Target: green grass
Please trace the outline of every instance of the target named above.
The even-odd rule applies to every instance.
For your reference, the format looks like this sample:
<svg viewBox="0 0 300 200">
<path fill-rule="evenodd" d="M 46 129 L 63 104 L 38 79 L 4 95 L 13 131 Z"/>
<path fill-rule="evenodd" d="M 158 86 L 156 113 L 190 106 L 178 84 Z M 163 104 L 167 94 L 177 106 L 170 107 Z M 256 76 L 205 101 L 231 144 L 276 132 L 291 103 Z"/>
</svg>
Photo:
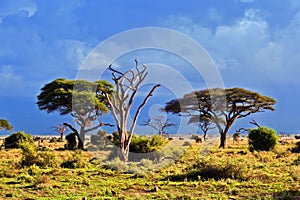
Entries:
<svg viewBox="0 0 300 200">
<path fill-rule="evenodd" d="M 211 144 L 210 146 L 192 143 L 185 153 L 177 162 L 153 170 L 154 164 L 146 160 L 141 163 L 133 163 L 126 167 L 132 168 L 142 166 L 139 170 L 135 170 L 131 173 L 113 170 L 106 166 L 101 159 L 91 163 L 87 163 L 95 154 L 88 152 L 56 151 L 54 143 L 50 148 L 48 143 L 43 144 L 52 150 L 57 160 L 57 167 L 41 168 L 37 166 L 21 167 L 20 162 L 22 158 L 21 150 L 0 150 L 0 199 L 81 199 L 85 197 L 89 199 L 206 199 L 293 199 L 300 198 L 300 166 L 297 161 L 300 153 L 291 153 L 290 150 L 296 141 L 286 144 L 279 144 L 272 152 L 248 152 L 247 140 L 234 145 L 229 144 L 226 149 L 218 149 L 216 145 Z M 226 166 L 233 167 L 238 170 L 238 176 L 228 176 L 231 178 L 213 178 L 220 173 L 225 173 Z M 67 161 L 74 161 L 75 165 L 69 168 L 60 167 Z M 104 151 L 100 155 L 108 155 Z M 235 173 L 235 171 L 228 171 L 228 173 Z M 212 172 L 212 176 L 205 176 Z"/>
</svg>

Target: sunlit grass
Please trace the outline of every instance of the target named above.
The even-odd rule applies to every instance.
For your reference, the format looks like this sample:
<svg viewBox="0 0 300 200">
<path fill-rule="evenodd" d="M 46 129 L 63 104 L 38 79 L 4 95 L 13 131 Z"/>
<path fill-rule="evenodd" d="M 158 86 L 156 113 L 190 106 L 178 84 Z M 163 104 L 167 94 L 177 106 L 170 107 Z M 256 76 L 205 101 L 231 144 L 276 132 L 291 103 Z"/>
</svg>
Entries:
<svg viewBox="0 0 300 200">
<path fill-rule="evenodd" d="M 143 173 L 137 170 L 126 172 L 121 172 L 106 167 L 105 160 L 108 154 L 107 152 L 71 151 L 54 150 L 64 145 L 60 143 L 49 143 L 45 141 L 41 144 L 50 149 L 56 156 L 59 167 L 49 167 L 43 168 L 36 166 L 21 167 L 19 163 L 22 157 L 21 150 L 16 149 L 6 150 L 0 150 L 0 199 L 8 198 L 21 199 L 29 198 L 36 199 L 81 199 L 85 196 L 89 199 L 100 199 L 104 197 L 116 199 L 121 198 L 152 199 L 156 198 L 161 199 L 272 199 L 281 198 L 292 199 L 300 195 L 300 165 L 295 162 L 299 158 L 299 153 L 291 153 L 295 140 L 277 146 L 272 152 L 255 152 L 251 153 L 248 149 L 247 140 L 244 140 L 234 144 L 228 139 L 227 149 L 218 149 L 218 141 L 199 144 L 193 143 L 187 149 L 184 155 L 178 157 L 176 162 L 155 170 L 148 170 L 155 165 L 148 160 L 144 160 L 140 163 L 132 164 L 126 167 L 142 166 Z M 200 162 L 205 163 L 204 168 L 199 167 L 200 175 L 204 176 L 202 169 L 209 170 L 213 168 L 224 170 L 223 166 L 230 166 L 237 170 L 239 176 L 233 176 L 229 178 L 204 178 L 200 176 L 192 179 L 181 176 L 195 170 L 191 167 Z M 62 164 L 72 160 L 74 166 L 63 168 Z M 177 176 L 184 178 L 172 181 L 172 176 Z M 95 155 L 101 158 L 90 162 Z M 220 173 L 217 169 L 214 173 Z"/>
</svg>

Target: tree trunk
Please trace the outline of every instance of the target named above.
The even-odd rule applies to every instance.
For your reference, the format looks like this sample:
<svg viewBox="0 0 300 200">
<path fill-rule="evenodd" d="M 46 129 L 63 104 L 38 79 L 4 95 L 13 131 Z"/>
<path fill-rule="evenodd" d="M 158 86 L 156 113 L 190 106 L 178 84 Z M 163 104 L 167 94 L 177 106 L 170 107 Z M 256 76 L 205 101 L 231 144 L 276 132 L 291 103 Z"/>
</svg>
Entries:
<svg viewBox="0 0 300 200">
<path fill-rule="evenodd" d="M 225 126 L 224 130 L 220 131 L 221 137 L 220 144 L 219 148 L 225 148 L 226 144 L 226 138 L 228 133 L 231 126 L 237 118 L 237 116 L 233 117 L 229 120 L 226 122 L 226 126 Z"/>
<path fill-rule="evenodd" d="M 220 133 L 220 144 L 219 148 L 225 148 L 226 144 L 226 139 L 227 133 L 223 131 Z"/>
<path fill-rule="evenodd" d="M 205 130 L 203 137 L 204 141 L 206 141 L 206 137 L 207 133 Z"/>
<path fill-rule="evenodd" d="M 120 129 L 118 130 L 119 134 L 119 145 L 118 156 L 120 159 L 121 160 L 125 162 L 126 163 L 128 162 L 129 148 L 127 148 L 127 134 L 126 127 L 122 128 L 124 129 Z"/>
<path fill-rule="evenodd" d="M 163 136 L 163 130 L 159 130 L 159 135 L 162 136 Z"/>
<path fill-rule="evenodd" d="M 63 140 L 64 132 L 64 131 L 60 133 L 60 139 Z"/>
<path fill-rule="evenodd" d="M 119 148 L 118 155 L 119 159 L 125 163 L 128 163 L 129 149 L 130 148 Z"/>
<path fill-rule="evenodd" d="M 85 130 L 84 126 L 81 126 L 80 131 L 79 137 L 78 140 L 78 149 L 84 150 L 84 146 L 85 136 Z"/>
</svg>

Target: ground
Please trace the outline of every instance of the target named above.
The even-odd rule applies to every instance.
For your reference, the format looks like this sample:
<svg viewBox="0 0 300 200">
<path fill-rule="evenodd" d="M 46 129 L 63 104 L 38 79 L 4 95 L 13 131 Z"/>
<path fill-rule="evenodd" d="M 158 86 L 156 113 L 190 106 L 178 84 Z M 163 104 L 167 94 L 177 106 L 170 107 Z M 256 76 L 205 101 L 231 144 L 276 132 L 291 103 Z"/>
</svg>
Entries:
<svg viewBox="0 0 300 200">
<path fill-rule="evenodd" d="M 105 151 L 99 151 L 100 159 L 91 159 L 96 155 L 88 151 L 74 151 L 58 150 L 58 147 L 63 147 L 63 142 L 51 143 L 45 141 L 41 143 L 39 152 L 45 152 L 52 161 L 46 161 L 52 164 L 46 167 L 30 166 L 21 166 L 22 152 L 19 148 L 7 150 L 3 148 L 0 151 L 0 199 L 84 199 L 101 199 L 105 198 L 118 199 L 300 199 L 300 153 L 293 153 L 289 150 L 295 145 L 296 140 L 291 140 L 280 144 L 271 152 L 249 152 L 246 138 L 238 143 L 234 144 L 229 140 L 227 149 L 217 149 L 217 142 L 197 144 L 199 143 L 189 142 L 185 153 L 176 162 L 155 170 L 155 163 L 143 161 L 145 166 L 139 170 L 129 171 L 125 167 L 123 172 L 109 166 L 114 166 L 122 170 L 123 165 L 119 163 L 104 164 L 102 160 L 109 154 Z M 145 165 L 154 165 L 153 169 Z M 140 164 L 133 164 L 129 166 L 137 166 Z M 66 164 L 63 168 L 62 162 Z"/>
</svg>

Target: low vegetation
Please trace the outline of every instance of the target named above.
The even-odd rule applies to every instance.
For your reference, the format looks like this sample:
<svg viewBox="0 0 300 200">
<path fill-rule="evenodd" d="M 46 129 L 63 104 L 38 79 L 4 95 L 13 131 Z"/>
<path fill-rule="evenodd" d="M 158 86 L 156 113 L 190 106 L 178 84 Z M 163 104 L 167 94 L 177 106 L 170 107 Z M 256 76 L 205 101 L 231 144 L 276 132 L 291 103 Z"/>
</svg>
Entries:
<svg viewBox="0 0 300 200">
<path fill-rule="evenodd" d="M 5 148 L 18 148 L 22 145 L 21 144 L 25 142 L 33 144 L 34 141 L 31 135 L 26 133 L 22 131 L 18 132 L 16 132 L 11 135 L 10 136 L 5 138 L 4 143 Z"/>
<path fill-rule="evenodd" d="M 249 137 L 249 150 L 252 151 L 256 150 L 257 151 L 269 151 L 274 148 L 277 143 L 278 143 L 278 139 L 276 131 L 273 129 L 272 129 L 265 127 L 257 127 L 259 128 L 251 129 L 249 132 L 248 139 Z"/>
<path fill-rule="evenodd" d="M 217 139 L 201 143 L 197 143 L 193 140 L 188 139 L 182 140 L 175 139 L 167 143 L 164 148 L 158 149 L 157 154 L 160 159 L 156 160 L 143 159 L 126 164 L 119 159 L 107 160 L 113 145 L 103 150 L 88 151 L 76 150 L 64 150 L 64 142 L 37 141 L 33 144 L 26 142 L 20 143 L 20 148 L 0 149 L 0 199 L 98 199 L 106 198 L 117 199 L 297 199 L 300 195 L 300 154 L 292 151 L 300 140 L 291 140 L 285 143 L 280 143 L 269 151 L 249 151 L 248 142 L 244 137 L 237 143 L 229 143 L 226 149 L 219 149 Z M 174 156 L 174 159 L 162 159 Z M 187 141 L 189 145 L 183 146 Z"/>
</svg>

